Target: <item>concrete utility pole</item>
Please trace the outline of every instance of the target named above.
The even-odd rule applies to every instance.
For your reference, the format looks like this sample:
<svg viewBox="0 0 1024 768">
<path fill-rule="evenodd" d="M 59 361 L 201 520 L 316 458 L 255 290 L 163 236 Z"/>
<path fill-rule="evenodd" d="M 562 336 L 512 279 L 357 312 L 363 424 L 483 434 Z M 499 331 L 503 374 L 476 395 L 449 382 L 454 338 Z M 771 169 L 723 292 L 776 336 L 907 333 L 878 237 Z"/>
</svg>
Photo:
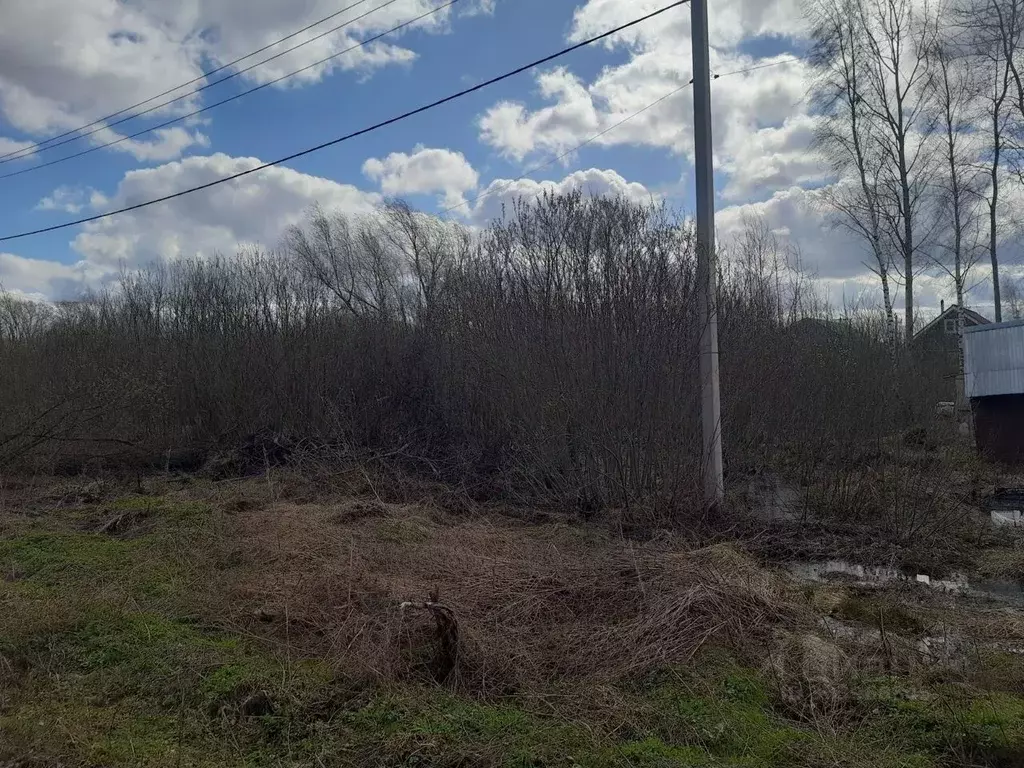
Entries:
<svg viewBox="0 0 1024 768">
<path fill-rule="evenodd" d="M 707 4 L 705 0 L 691 0 L 692 51 L 694 94 L 696 221 L 698 267 L 698 298 L 699 320 L 702 325 L 700 348 L 700 371 L 702 387 L 703 477 L 704 496 L 706 511 L 719 511 L 723 502 L 724 486 L 721 429 L 718 335 L 717 326 L 715 251 L 715 206 Z"/>
</svg>

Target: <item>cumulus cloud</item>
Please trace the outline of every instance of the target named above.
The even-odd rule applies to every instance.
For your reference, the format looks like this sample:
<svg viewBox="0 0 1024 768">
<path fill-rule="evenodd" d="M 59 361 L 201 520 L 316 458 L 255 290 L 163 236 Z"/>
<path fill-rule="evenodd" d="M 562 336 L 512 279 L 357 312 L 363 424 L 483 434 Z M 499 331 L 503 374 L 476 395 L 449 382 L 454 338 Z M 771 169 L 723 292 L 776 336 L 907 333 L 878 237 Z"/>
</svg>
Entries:
<svg viewBox="0 0 1024 768">
<path fill-rule="evenodd" d="M 417 194 L 441 193 L 441 204 L 447 207 L 463 204 L 465 192 L 476 188 L 479 180 L 478 174 L 462 154 L 445 149 L 426 148 L 418 144 L 411 154 L 395 152 L 383 159 L 371 158 L 363 164 L 363 173 L 369 178 L 379 183 L 383 193 L 390 196 Z"/>
<path fill-rule="evenodd" d="M 805 33 L 800 0 L 721 0 L 714 5 L 714 12 L 709 15 L 709 37 L 715 47 L 734 47 L 751 37 L 768 36 L 799 37 Z M 588 0 L 575 11 L 570 39 L 574 41 L 585 39 L 663 7 L 665 3 L 660 0 Z M 606 41 L 606 46 L 613 47 L 625 43 L 647 47 L 670 44 L 681 38 L 690 39 L 690 10 L 686 5 L 672 10 L 651 21 L 634 27 Z"/>
<path fill-rule="evenodd" d="M 762 195 L 765 190 L 785 189 L 791 185 L 804 185 L 821 183 L 830 179 L 831 172 L 809 148 L 814 135 L 815 119 L 808 115 L 798 115 L 784 120 L 781 125 L 762 128 L 742 136 L 735 132 L 729 134 L 725 150 L 722 154 L 718 169 L 728 174 L 727 182 L 721 192 L 723 198 L 730 201 L 748 199 Z"/>
<path fill-rule="evenodd" d="M 130 139 L 110 129 L 99 130 L 89 138 L 96 143 L 110 144 L 112 150 L 126 153 L 141 161 L 158 162 L 177 158 L 187 149 L 194 147 L 209 147 L 209 139 L 202 133 L 196 130 L 191 131 L 185 128 L 176 126 L 154 130 L 143 139 Z"/>
<path fill-rule="evenodd" d="M 13 254 L 0 252 L 0 286 L 4 291 L 31 298 L 57 300 L 73 299 L 79 297 L 94 280 L 101 277 L 103 270 L 94 270 L 87 263 L 67 264 L 49 260 L 28 258 Z"/>
<path fill-rule="evenodd" d="M 590 83 L 563 68 L 542 73 L 536 77 L 537 95 L 546 105 L 531 109 L 520 101 L 502 101 L 486 111 L 478 120 L 481 140 L 505 156 L 518 160 L 537 152 L 561 153 L 616 125 L 614 129 L 592 141 L 597 146 L 630 145 L 667 149 L 692 161 L 693 147 L 692 90 L 685 88 L 691 77 L 690 13 L 682 7 L 605 40 L 605 46 L 626 52 L 626 62 L 603 68 Z M 761 35 L 792 41 L 803 32 L 797 0 L 721 0 L 712 16 L 710 61 L 714 73 L 731 75 L 713 82 L 713 120 L 716 142 L 716 164 L 726 172 L 756 160 L 752 176 L 728 190 L 736 199 L 762 196 L 777 188 L 820 178 L 822 174 L 807 151 L 809 117 L 806 101 L 805 64 L 789 55 L 772 58 L 754 58 L 739 45 Z M 575 13 L 569 39 L 577 42 L 660 7 L 661 3 L 631 0 L 587 0 Z M 680 92 L 640 114 L 635 114 L 682 86 Z M 766 64 L 774 66 L 741 73 L 736 71 Z"/>
<path fill-rule="evenodd" d="M 768 200 L 729 206 L 717 212 L 718 241 L 727 250 L 734 249 L 749 226 L 765 226 L 794 265 L 810 278 L 834 307 L 882 307 L 881 281 L 871 272 L 871 255 L 865 243 L 843 228 L 836 227 L 822 199 L 827 187 L 808 189 L 796 186 L 777 192 Z M 955 287 L 947 273 L 922 259 L 921 272 L 915 276 L 915 305 L 926 314 L 938 307 L 942 299 L 949 303 L 955 300 Z M 982 257 L 971 269 L 967 283 L 967 300 L 969 305 L 991 316 L 993 301 L 991 271 L 986 258 Z M 1008 218 L 999 246 L 1003 271 L 1009 274 L 1018 274 L 1024 261 L 1024 246 L 1011 232 Z M 904 307 L 903 288 L 894 272 L 892 286 L 894 307 L 900 310 Z"/>
<path fill-rule="evenodd" d="M 72 242 L 73 249 L 92 265 L 113 269 L 123 264 L 134 266 L 161 260 L 220 252 L 231 253 L 242 243 L 258 243 L 272 248 L 288 226 L 298 222 L 313 203 L 344 211 L 368 212 L 380 198 L 349 185 L 275 166 L 229 183 L 149 207 L 87 224 Z M 120 208 L 251 169 L 261 164 L 259 158 L 218 155 L 191 157 L 152 168 L 128 172 L 108 200 L 98 204 L 106 208 Z"/>
<path fill-rule="evenodd" d="M 185 94 L 202 82 L 205 63 L 226 64 L 338 10 L 334 0 L 305 0 L 298 4 L 262 0 L 168 3 L 158 0 L 39 0 L 29 3 L 13 2 L 4 7 L 4 22 L 0 27 L 0 114 L 13 129 L 36 138 L 70 130 L 198 78 L 198 83 L 168 95 Z M 288 41 L 285 45 L 238 64 L 242 68 L 344 23 L 352 24 L 242 75 L 245 79 L 263 83 L 357 44 L 364 39 L 438 7 L 442 0 L 401 0 L 357 20 L 367 8 L 357 7 Z M 285 82 L 288 86 L 316 82 L 336 69 L 368 71 L 385 66 L 412 62 L 416 53 L 394 41 L 395 37 L 357 49 Z M 116 147 L 142 160 L 161 161 L 179 156 L 187 148 L 206 145 L 202 134 L 182 128 L 163 129 L 144 141 L 124 141 Z M 453 13 L 448 8 L 409 26 L 435 32 L 447 30 Z M 195 109 L 202 96 L 192 96 L 158 111 L 163 118 Z M 31 143 L 0 137 L 0 154 L 23 148 Z M 100 131 L 89 138 L 94 144 L 109 141 L 114 132 Z M 488 4 L 479 0 L 470 7 L 486 9 Z"/>
<path fill-rule="evenodd" d="M 831 225 L 822 200 L 822 192 L 795 186 L 774 193 L 768 200 L 726 207 L 718 212 L 716 220 L 721 242 L 726 244 L 741 236 L 751 221 L 763 222 L 783 247 L 798 255 L 803 269 L 822 279 L 845 280 L 862 277 L 868 271 L 867 262 L 869 254 L 865 247 L 850 234 Z"/>
<path fill-rule="evenodd" d="M 306 0 L 298 6 L 268 0 L 223 0 L 223 2 L 202 4 L 191 27 L 211 31 L 206 35 L 209 55 L 219 63 L 226 63 L 268 44 L 295 30 L 338 11 L 338 4 L 332 0 Z M 255 82 L 265 82 L 302 67 L 308 66 L 335 53 L 358 45 L 361 41 L 425 14 L 443 5 L 442 0 L 400 0 L 384 8 L 377 2 L 369 7 L 358 6 L 288 41 L 283 48 L 291 48 L 301 43 L 309 43 L 243 76 Z M 370 70 L 391 64 L 405 64 L 415 59 L 415 53 L 389 38 L 351 51 L 330 61 L 310 68 L 288 83 L 316 82 L 334 70 Z M 452 8 L 445 8 L 405 28 L 437 32 L 446 30 L 452 17 Z M 347 25 L 319 39 L 312 40 L 328 30 Z M 246 61 L 243 66 L 258 60 Z M 273 52 L 258 57 L 265 58 Z"/>
<path fill-rule="evenodd" d="M 642 184 L 628 181 L 615 171 L 593 168 L 575 172 L 558 181 L 549 180 L 537 181 L 526 179 L 511 180 L 495 179 L 484 189 L 472 211 L 472 219 L 480 224 L 501 217 L 502 211 L 518 200 L 533 200 L 545 193 L 561 194 L 578 189 L 591 196 L 619 196 L 640 203 L 650 203 L 656 196 Z"/>
<path fill-rule="evenodd" d="M 42 198 L 36 206 L 36 210 L 53 211 L 61 211 L 74 214 L 80 213 L 89 203 L 86 189 L 68 186 L 60 186 L 49 195 Z"/>
<path fill-rule="evenodd" d="M 540 74 L 537 81 L 541 97 L 557 103 L 529 113 L 523 105 L 512 102 L 503 102 L 491 108 L 479 121 L 482 140 L 506 155 L 519 159 L 538 149 L 561 150 L 576 144 L 583 138 L 599 130 L 600 120 L 593 98 L 583 82 L 564 68 Z"/>
</svg>

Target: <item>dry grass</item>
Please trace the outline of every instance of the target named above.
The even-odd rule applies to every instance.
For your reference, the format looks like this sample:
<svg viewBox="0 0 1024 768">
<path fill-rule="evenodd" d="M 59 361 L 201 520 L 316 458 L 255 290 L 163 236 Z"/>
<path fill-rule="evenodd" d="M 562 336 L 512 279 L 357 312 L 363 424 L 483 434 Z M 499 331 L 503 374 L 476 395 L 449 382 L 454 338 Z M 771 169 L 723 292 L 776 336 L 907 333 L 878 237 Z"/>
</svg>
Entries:
<svg viewBox="0 0 1024 768">
<path fill-rule="evenodd" d="M 431 620 L 399 612 L 400 602 L 421 600 L 434 591 L 458 618 L 463 646 L 456 678 L 459 688 L 484 695 L 534 690 L 565 680 L 606 682 L 687 661 L 706 643 L 744 647 L 766 640 L 778 625 L 807 622 L 793 607 L 792 588 L 726 546 L 680 554 L 670 542 L 639 544 L 565 525 L 535 527 L 508 519 L 451 520 L 432 507 L 361 501 L 320 507 L 280 503 L 235 514 L 231 539 L 248 543 L 225 594 L 247 631 L 268 632 L 278 641 L 335 660 L 340 667 L 387 681 L 418 673 L 417 640 L 428 636 Z"/>
</svg>

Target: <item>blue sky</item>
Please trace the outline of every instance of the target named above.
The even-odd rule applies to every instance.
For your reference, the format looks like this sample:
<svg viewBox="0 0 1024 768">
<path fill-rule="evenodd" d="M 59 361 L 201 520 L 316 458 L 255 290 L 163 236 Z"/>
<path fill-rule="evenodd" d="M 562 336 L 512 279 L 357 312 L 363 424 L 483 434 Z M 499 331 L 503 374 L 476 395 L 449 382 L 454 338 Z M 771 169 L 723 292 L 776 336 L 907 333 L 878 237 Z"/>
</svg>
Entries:
<svg viewBox="0 0 1024 768">
<path fill-rule="evenodd" d="M 456 215 L 468 224 L 481 225 L 512 197 L 537 194 L 539 180 L 558 190 L 580 185 L 594 194 L 615 193 L 689 209 L 692 181 L 692 100 L 687 90 L 524 181 L 512 181 L 686 82 L 690 77 L 689 8 L 682 6 L 627 32 L 623 39 L 597 45 L 441 108 L 230 185 L 133 214 L 0 245 L 0 285 L 29 295 L 62 298 L 107 279 L 123 266 L 230 249 L 252 241 L 271 248 L 314 202 L 355 213 L 367 212 L 382 195 L 398 194 L 428 212 L 485 194 Z M 112 148 L 0 181 L 0 234 L 44 227 L 165 194 L 267 161 L 350 132 L 508 70 L 667 4 L 668 0 L 463 0 L 424 23 L 336 61 L 342 65 L 253 93 L 157 136 L 140 137 L 129 152 Z M 47 138 L 165 90 L 338 10 L 354 0 L 192 0 L 170 6 L 158 0 L 41 0 L 16 6 L 0 33 L 0 154 Z M 814 189 L 830 182 L 828 171 L 808 148 L 813 119 L 808 113 L 804 64 L 790 58 L 806 49 L 800 33 L 798 0 L 719 0 L 711 6 L 712 71 L 727 72 L 767 63 L 775 66 L 716 81 L 713 88 L 720 233 L 724 239 L 738 235 L 752 216 L 764 219 L 788 247 L 798 243 L 820 277 L 841 292 L 871 289 L 856 242 L 838 242 L 813 204 Z M 331 37 L 191 98 L 191 110 L 328 55 L 440 5 L 441 0 L 400 0 Z M 100 134 L 39 155 L 47 161 L 95 144 Z M 176 114 L 173 110 L 113 128 L 131 133 Z M 370 1 L 307 36 L 380 5 L 384 0 Z M 0 164 L 0 173 L 33 166 L 31 160 Z"/>
</svg>

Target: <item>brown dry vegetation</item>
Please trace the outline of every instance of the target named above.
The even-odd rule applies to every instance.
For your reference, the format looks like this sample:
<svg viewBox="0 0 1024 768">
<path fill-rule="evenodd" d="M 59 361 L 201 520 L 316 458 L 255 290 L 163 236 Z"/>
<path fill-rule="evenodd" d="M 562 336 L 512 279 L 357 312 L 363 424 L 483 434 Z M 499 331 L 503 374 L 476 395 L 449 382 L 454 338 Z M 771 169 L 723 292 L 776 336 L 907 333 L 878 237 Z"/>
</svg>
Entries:
<svg viewBox="0 0 1024 768">
<path fill-rule="evenodd" d="M 107 292 L 54 307 L 5 298 L 0 306 L 0 465 L 50 473 L 120 468 L 206 470 L 226 476 L 255 471 L 310 449 L 346 462 L 380 461 L 465 491 L 474 498 L 574 510 L 584 516 L 615 509 L 627 525 L 654 526 L 693 519 L 700 460 L 695 263 L 691 229 L 682 218 L 665 209 L 575 194 L 518 206 L 480 234 L 420 215 L 397 202 L 362 220 L 316 212 L 276 252 L 251 252 L 128 273 Z M 895 365 L 874 312 L 850 312 L 839 318 L 818 300 L 805 277 L 763 224 L 754 223 L 722 260 L 718 311 L 722 345 L 723 420 L 729 476 L 739 478 L 771 468 L 800 476 L 853 466 L 891 436 L 926 424 L 945 385 L 938 371 L 901 354 Z"/>
<path fill-rule="evenodd" d="M 152 475 L 135 482 L 36 479 L 6 483 L 2 494 L 0 680 L 0 760 L 69 766 L 172 765 L 906 765 L 1017 765 L 1024 748 L 1024 665 L 1012 647 L 1024 643 L 1020 614 L 915 589 L 873 591 L 839 585 L 801 585 L 744 553 L 747 543 L 703 545 L 667 532 L 643 542 L 620 537 L 616 530 L 555 518 L 527 520 L 516 509 L 465 503 L 453 512 L 436 493 L 388 486 L 383 476 L 361 471 L 365 492 L 351 493 L 357 475 L 330 488 L 290 470 L 271 470 L 259 478 L 218 481 Z M 442 639 L 432 611 L 402 603 L 443 603 L 458 630 Z"/>
</svg>

